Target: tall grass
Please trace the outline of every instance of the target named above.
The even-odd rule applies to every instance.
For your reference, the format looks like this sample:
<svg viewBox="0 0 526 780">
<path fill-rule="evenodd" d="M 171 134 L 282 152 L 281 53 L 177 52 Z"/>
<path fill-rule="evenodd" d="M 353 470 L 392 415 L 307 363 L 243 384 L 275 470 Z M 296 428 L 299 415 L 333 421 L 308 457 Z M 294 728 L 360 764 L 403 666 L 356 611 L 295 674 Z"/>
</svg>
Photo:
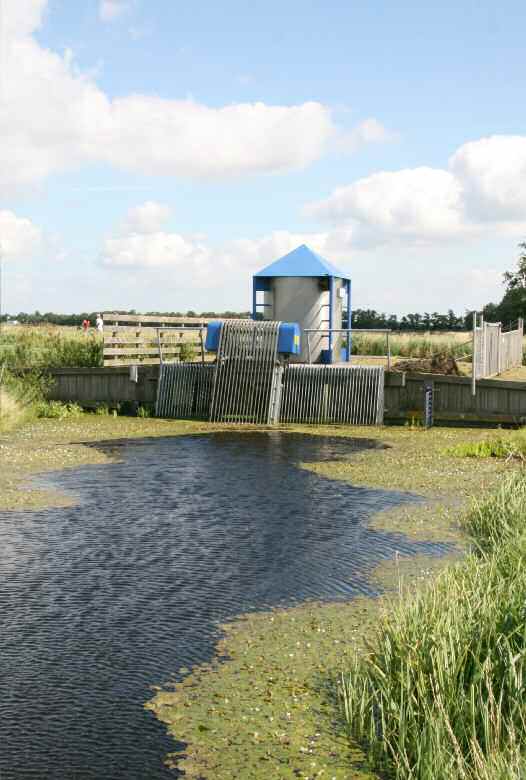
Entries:
<svg viewBox="0 0 526 780">
<path fill-rule="evenodd" d="M 447 454 L 459 457 L 486 458 L 504 458 L 508 460 L 517 460 L 526 461 L 526 437 L 523 429 L 515 432 L 495 435 L 488 439 L 479 441 L 462 443 L 453 446 L 447 449 Z"/>
<path fill-rule="evenodd" d="M 5 387 L 0 386 L 0 433 L 4 433 L 23 423 L 27 417 L 27 409 L 9 393 Z"/>
<path fill-rule="evenodd" d="M 494 780 L 526 777 L 526 763 L 522 755 L 526 745 L 526 477 L 522 472 L 507 479 L 496 493 L 471 511 L 465 524 L 474 541 L 474 553 L 463 563 L 448 569 L 408 600 L 397 602 L 383 619 L 367 656 L 355 659 L 349 673 L 341 679 L 344 714 L 350 733 L 364 745 L 374 768 L 400 780 Z"/>
<path fill-rule="evenodd" d="M 37 416 L 40 405 L 45 403 L 45 397 L 50 385 L 50 379 L 37 370 L 30 371 L 19 374 L 10 371 L 0 364 L 0 432 L 5 432 L 18 426 Z"/>
<path fill-rule="evenodd" d="M 33 326 L 19 326 L 15 327 L 3 326 L 0 330 L 0 364 L 5 363 L 12 367 L 90 367 L 102 365 L 103 359 L 103 349 L 102 340 L 98 334 L 92 331 L 87 335 L 80 331 L 72 328 Z M 400 357 L 425 358 L 442 351 L 458 356 L 469 353 L 469 345 L 462 346 L 470 336 L 466 333 L 436 334 L 421 334 L 402 333 L 390 335 L 390 349 L 393 356 Z M 352 339 L 352 353 L 369 356 L 380 356 L 386 354 L 386 337 L 381 334 L 354 333 Z"/>
<path fill-rule="evenodd" d="M 91 367 L 102 366 L 103 356 L 102 338 L 96 333 L 87 334 L 71 329 L 17 326 L 10 328 L 3 327 L 0 331 L 0 366 L 5 365 L 12 369 L 25 368 Z"/>
<path fill-rule="evenodd" d="M 391 334 L 389 340 L 391 355 L 397 357 L 420 358 L 427 358 L 439 352 L 461 356 L 470 352 L 469 333 L 462 332 L 453 334 Z M 386 338 L 385 334 L 363 333 L 356 332 L 352 336 L 352 354 L 367 356 L 378 356 L 387 354 L 386 349 Z"/>
</svg>

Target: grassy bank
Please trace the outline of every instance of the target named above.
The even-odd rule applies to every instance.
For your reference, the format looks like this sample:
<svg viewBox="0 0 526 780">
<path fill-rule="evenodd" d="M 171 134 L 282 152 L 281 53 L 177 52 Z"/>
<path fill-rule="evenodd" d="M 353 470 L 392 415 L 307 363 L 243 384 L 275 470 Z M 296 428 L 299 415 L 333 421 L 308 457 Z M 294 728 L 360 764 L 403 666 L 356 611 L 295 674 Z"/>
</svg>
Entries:
<svg viewBox="0 0 526 780">
<path fill-rule="evenodd" d="M 45 369 L 60 367 L 93 367 L 102 365 L 102 339 L 95 332 L 85 334 L 75 328 L 15 326 L 1 325 L 0 330 L 0 432 L 5 432 L 42 414 L 46 414 L 45 395 L 51 381 L 45 376 Z"/>
<path fill-rule="evenodd" d="M 30 371 L 21 376 L 0 365 L 0 433 L 4 433 L 28 422 L 38 416 L 39 406 L 44 405 L 46 389 L 49 385 L 49 381 L 44 375 L 37 371 Z"/>
<path fill-rule="evenodd" d="M 525 777 L 526 705 L 524 701 L 524 680 L 526 676 L 526 527 L 526 478 L 523 470 L 507 478 L 495 494 L 471 510 L 464 522 L 476 548 L 466 561 L 443 572 L 408 600 L 399 602 L 384 614 L 380 628 L 370 640 L 370 652 L 355 659 L 349 673 L 343 677 L 343 701 L 350 734 L 365 748 L 373 768 L 394 777 L 415 780 L 511 780 Z"/>
</svg>

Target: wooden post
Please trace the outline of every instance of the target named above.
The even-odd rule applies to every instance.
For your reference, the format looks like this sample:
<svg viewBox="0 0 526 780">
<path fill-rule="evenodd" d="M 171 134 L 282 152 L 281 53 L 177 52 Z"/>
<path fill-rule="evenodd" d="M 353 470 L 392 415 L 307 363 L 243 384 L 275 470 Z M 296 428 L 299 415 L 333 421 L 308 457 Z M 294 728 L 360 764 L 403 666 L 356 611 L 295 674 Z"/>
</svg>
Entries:
<svg viewBox="0 0 526 780">
<path fill-rule="evenodd" d="M 203 366 L 205 363 L 205 352 L 203 336 L 203 328 L 201 328 L 199 332 L 200 343 L 201 349 L 201 360 Z"/>
<path fill-rule="evenodd" d="M 161 366 L 163 363 L 162 342 L 160 329 L 157 329 L 157 342 L 158 344 L 159 360 Z"/>
</svg>

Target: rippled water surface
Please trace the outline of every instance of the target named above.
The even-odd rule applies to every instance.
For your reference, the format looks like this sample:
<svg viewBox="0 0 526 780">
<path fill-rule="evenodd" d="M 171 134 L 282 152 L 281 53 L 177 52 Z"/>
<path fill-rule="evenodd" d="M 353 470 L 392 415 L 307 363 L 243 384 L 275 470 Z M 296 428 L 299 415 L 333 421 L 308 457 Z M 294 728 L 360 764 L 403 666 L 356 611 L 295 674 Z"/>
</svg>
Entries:
<svg viewBox="0 0 526 780">
<path fill-rule="evenodd" d="M 211 657 L 219 621 L 251 609 L 290 604 L 309 598 L 343 598 L 375 591 L 366 581 L 369 567 L 399 552 L 441 552 L 441 545 L 408 543 L 403 537 L 367 529 L 366 520 L 372 513 L 415 498 L 403 494 L 354 487 L 296 468 L 298 462 L 348 456 L 354 446 L 348 440 L 275 433 L 222 434 L 124 443 L 117 447 L 123 463 L 67 471 L 53 477 L 53 484 L 79 498 L 77 507 L 34 512 L 0 513 L 0 780 L 153 780 L 175 776 L 161 765 L 163 757 L 174 745 L 143 705 L 150 696 L 149 685 L 164 683 L 177 669 Z"/>
</svg>

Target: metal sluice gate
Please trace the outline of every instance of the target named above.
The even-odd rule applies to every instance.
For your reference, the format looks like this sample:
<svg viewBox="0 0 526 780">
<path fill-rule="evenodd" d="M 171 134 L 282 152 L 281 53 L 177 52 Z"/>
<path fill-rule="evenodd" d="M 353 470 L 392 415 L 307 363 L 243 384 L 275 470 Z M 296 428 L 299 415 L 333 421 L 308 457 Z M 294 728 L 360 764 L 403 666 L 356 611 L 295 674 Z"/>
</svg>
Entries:
<svg viewBox="0 0 526 780">
<path fill-rule="evenodd" d="M 307 365 L 282 362 L 278 352 L 279 322 L 255 322 L 247 320 L 228 320 L 223 323 L 215 363 L 162 363 L 160 369 L 156 409 L 156 415 L 160 417 L 198 419 L 220 422 L 258 424 L 291 423 L 377 425 L 383 423 L 384 407 L 384 367 Z"/>
<path fill-rule="evenodd" d="M 224 322 L 221 332 L 211 402 L 209 418 L 211 422 L 244 422 L 266 424 L 276 422 L 276 395 L 277 379 L 276 373 L 280 370 L 278 355 L 279 322 L 255 322 L 248 320 L 234 320 Z"/>
<path fill-rule="evenodd" d="M 382 425 L 384 416 L 384 367 L 304 365 L 291 364 L 284 370 L 280 414 L 280 421 L 284 423 L 305 423 L 320 424 L 325 422 L 360 425 Z"/>
</svg>

